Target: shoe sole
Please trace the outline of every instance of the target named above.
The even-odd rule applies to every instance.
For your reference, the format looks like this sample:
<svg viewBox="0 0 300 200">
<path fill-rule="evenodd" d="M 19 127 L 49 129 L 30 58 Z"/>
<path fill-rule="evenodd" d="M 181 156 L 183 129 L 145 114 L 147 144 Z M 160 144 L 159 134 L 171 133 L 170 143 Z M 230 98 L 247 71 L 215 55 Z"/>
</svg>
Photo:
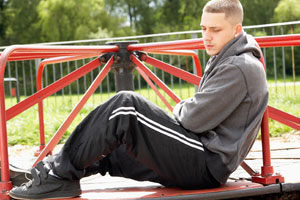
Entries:
<svg viewBox="0 0 300 200">
<path fill-rule="evenodd" d="M 82 194 L 81 190 L 76 190 L 78 191 L 58 191 L 50 193 L 48 193 L 37 195 L 21 195 L 10 193 L 9 196 L 14 199 L 23 200 L 36 200 L 51 199 L 70 198 L 77 197 Z"/>
<path fill-rule="evenodd" d="M 29 171 L 18 167 L 11 164 L 9 164 L 10 171 L 11 170 L 15 172 L 22 173 L 29 173 Z"/>
</svg>

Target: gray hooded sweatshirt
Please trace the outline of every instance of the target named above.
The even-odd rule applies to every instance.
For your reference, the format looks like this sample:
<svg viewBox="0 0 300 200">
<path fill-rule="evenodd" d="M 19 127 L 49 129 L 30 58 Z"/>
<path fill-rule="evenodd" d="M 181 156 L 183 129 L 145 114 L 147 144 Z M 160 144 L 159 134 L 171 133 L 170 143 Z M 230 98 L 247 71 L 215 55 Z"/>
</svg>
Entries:
<svg viewBox="0 0 300 200">
<path fill-rule="evenodd" d="M 202 142 L 206 150 L 206 157 L 207 167 L 215 178 L 221 183 L 225 183 L 229 176 L 242 162 L 250 150 L 257 136 L 260 126 L 262 117 L 268 102 L 268 90 L 265 72 L 263 66 L 259 60 L 260 56 L 260 52 L 253 37 L 243 32 L 240 36 L 229 42 L 222 50 L 211 62 L 209 68 L 205 72 L 199 86 L 198 90 L 194 96 L 177 104 L 173 111 L 174 116 L 183 127 L 199 135 Z"/>
</svg>

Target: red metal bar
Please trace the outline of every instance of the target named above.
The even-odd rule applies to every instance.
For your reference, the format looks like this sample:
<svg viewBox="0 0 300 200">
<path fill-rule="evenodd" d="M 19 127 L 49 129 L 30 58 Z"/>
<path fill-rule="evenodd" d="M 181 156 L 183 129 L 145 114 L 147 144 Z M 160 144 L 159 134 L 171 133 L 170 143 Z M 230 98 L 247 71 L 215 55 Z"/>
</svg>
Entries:
<svg viewBox="0 0 300 200">
<path fill-rule="evenodd" d="M 167 42 L 160 42 L 140 44 L 133 44 L 128 46 L 128 51 L 146 51 L 157 50 L 178 49 L 180 50 L 185 49 L 204 49 L 203 40 L 201 39 L 192 39 L 188 40 L 183 40 Z M 287 46 L 299 45 L 300 34 L 294 34 L 290 35 L 270 36 L 255 37 L 256 40 L 261 47 L 275 47 L 271 45 L 279 46 L 284 44 Z M 63 54 L 57 54 L 55 55 L 47 53 L 45 54 L 45 52 L 41 53 L 36 52 L 36 57 L 32 58 L 32 59 L 49 57 L 58 56 L 64 56 L 79 53 L 75 51 L 73 53 L 71 52 Z M 28 59 L 29 56 L 33 56 L 35 54 L 28 54 L 32 52 L 26 52 L 24 53 L 20 52 L 16 52 L 11 55 L 12 60 L 17 59 L 19 60 Z M 118 46 L 97 46 L 101 49 L 105 48 L 105 50 L 100 52 L 106 53 L 104 52 L 118 52 Z M 69 47 L 73 48 L 75 46 L 54 46 L 63 48 L 65 47 Z M 84 48 L 91 48 L 91 46 L 80 46 L 80 49 Z M 32 45 L 25 45 L 31 49 Z M 80 52 L 81 54 L 87 52 Z M 44 55 L 38 55 L 43 53 Z M 47 48 L 48 46 L 44 46 Z M 41 46 L 43 45 L 38 45 Z M 1 56 L 1 51 L 0 54 Z"/>
<path fill-rule="evenodd" d="M 263 162 L 262 173 L 261 175 L 265 177 L 268 176 L 272 175 L 274 173 L 273 170 L 273 166 L 272 168 L 271 163 L 270 144 L 269 132 L 268 119 L 268 110 L 266 110 L 263 116 L 261 127 L 261 135 L 263 143 L 262 147 L 263 151 Z"/>
<path fill-rule="evenodd" d="M 200 61 L 196 52 L 188 50 L 157 50 L 155 51 L 148 51 L 145 53 L 158 54 L 171 55 L 188 56 L 192 56 L 193 60 L 195 64 L 196 71 L 198 76 L 202 77 L 202 74 L 201 65 Z"/>
<path fill-rule="evenodd" d="M 300 34 L 293 34 L 289 35 L 285 35 L 269 36 L 265 36 L 255 37 L 255 38 L 258 43 L 265 42 L 284 41 L 296 40 L 300 40 Z"/>
<path fill-rule="evenodd" d="M 242 161 L 241 166 L 250 176 L 255 176 L 259 175 L 259 173 L 253 170 L 247 163 L 243 162 Z"/>
<path fill-rule="evenodd" d="M 282 41 L 266 42 L 260 42 L 259 44 L 261 48 L 266 47 L 281 47 L 296 46 L 300 46 L 300 40 L 296 40 L 294 41 Z"/>
<path fill-rule="evenodd" d="M 203 40 L 204 39 L 191 39 L 187 40 L 182 40 L 167 42 L 158 42 L 139 44 L 132 44 L 128 45 L 127 50 L 130 51 L 143 51 L 162 50 L 177 50 L 190 49 L 188 50 L 197 49 L 204 49 Z"/>
<path fill-rule="evenodd" d="M 272 165 L 271 164 L 271 159 L 270 142 L 269 129 L 269 125 L 268 121 L 269 117 L 268 110 L 269 108 L 267 107 L 264 113 L 261 124 L 261 128 L 262 146 L 263 161 L 263 165 L 261 168 L 261 173 L 260 177 L 259 175 L 252 176 L 252 181 L 255 182 L 265 184 L 283 183 L 285 178 L 280 175 L 274 175 L 274 170 Z M 260 60 L 266 72 L 266 69 L 262 51 L 260 51 L 261 56 Z"/>
<path fill-rule="evenodd" d="M 61 126 L 57 131 L 48 144 L 43 150 L 40 154 L 37 159 L 33 165 L 34 166 L 46 156 L 49 152 L 53 150 L 53 149 L 57 144 L 63 135 L 74 119 L 88 100 L 90 97 L 101 83 L 110 70 L 113 63 L 113 57 L 111 57 L 104 67 L 103 67 L 101 71 L 88 89 L 85 93 L 84 95 L 66 119 Z"/>
<path fill-rule="evenodd" d="M 3 52 L 0 57 L 0 150 L 1 170 L 0 195 L 2 195 L 0 196 L 7 194 L 7 190 L 8 192 L 12 187 L 12 182 L 10 181 L 9 172 L 9 166 L 8 151 L 7 138 L 7 134 L 5 106 L 5 98 L 4 81 L 5 65 L 6 67 L 7 60 L 12 50 L 8 50 Z"/>
<path fill-rule="evenodd" d="M 5 54 L 6 59 L 5 63 L 8 59 L 9 61 L 16 60 L 24 60 L 33 59 L 54 57 L 61 56 L 65 56 L 89 54 L 99 54 L 111 52 L 117 52 L 119 51 L 119 47 L 115 45 L 109 45 L 89 46 L 85 45 L 79 46 L 59 46 L 37 45 L 13 45 L 11 46 L 6 48 L 5 51 L 0 54 L 0 55 Z"/>
<path fill-rule="evenodd" d="M 42 81 L 43 73 L 45 65 L 50 64 L 54 64 L 54 63 L 71 61 L 81 59 L 92 57 L 99 56 L 98 54 L 92 55 L 92 54 L 89 56 L 85 55 L 71 56 L 60 57 L 48 59 L 43 60 L 40 64 L 38 68 L 36 85 L 37 89 L 37 91 L 40 91 L 42 88 Z M 43 105 L 43 101 L 39 101 L 41 102 L 38 102 L 39 123 L 40 133 L 40 146 L 39 151 L 35 152 L 36 157 L 41 151 L 42 151 L 45 146 L 45 135 L 44 124 Z"/>
<path fill-rule="evenodd" d="M 268 117 L 269 119 L 268 112 L 268 106 L 265 111 L 262 119 L 261 128 L 262 145 L 263 161 L 262 171 L 261 175 L 264 177 L 266 177 L 267 176 L 266 171 L 268 171 L 272 176 L 273 172 L 273 168 L 271 165 L 270 147 L 269 140 L 269 130 Z M 261 56 L 260 60 L 263 66 L 265 71 L 266 71 L 266 69 L 263 55 L 261 50 L 260 49 L 260 54 Z M 260 48 L 260 46 L 258 46 L 259 50 Z"/>
<path fill-rule="evenodd" d="M 139 44 L 133 44 L 129 45 L 127 49 L 130 51 L 144 51 L 165 50 L 177 50 L 190 49 L 188 50 L 197 49 L 205 49 L 204 45 L 203 44 L 203 39 L 192 39 L 188 40 L 180 40 L 176 41 L 160 42 L 149 43 Z M 280 44 L 284 45 L 285 46 L 291 46 L 300 45 L 299 42 L 300 38 L 300 34 L 291 34 L 293 35 L 277 36 L 271 36 L 255 37 L 258 43 L 261 47 L 267 47 L 280 46 Z"/>
<path fill-rule="evenodd" d="M 119 51 L 119 47 L 115 45 L 94 45 L 96 46 L 86 45 L 79 46 L 57 45 L 53 46 L 47 45 L 13 45 L 5 49 L 13 49 L 13 52 L 21 52 L 29 54 L 32 53 L 37 53 L 41 52 L 46 53 L 70 53 L 77 54 L 75 53 L 83 54 L 87 53 L 87 54 L 91 53 L 92 54 L 99 53 L 97 54 L 112 52 L 117 52 Z"/>
<path fill-rule="evenodd" d="M 284 182 L 284 177 L 283 177 L 279 174 L 274 174 L 273 166 L 271 164 L 270 142 L 269 134 L 268 117 L 268 109 L 266 109 L 266 110 L 263 117 L 261 127 L 262 146 L 263 158 L 263 165 L 261 168 L 261 175 L 253 176 L 252 177 L 252 181 L 257 183 L 261 183 L 267 185 L 267 184 L 282 183 Z"/>
<path fill-rule="evenodd" d="M 146 74 L 141 68 L 137 66 L 136 68 L 137 70 L 141 75 L 144 79 L 155 92 L 163 102 L 168 108 L 172 113 L 173 109 L 172 107 L 165 98 L 159 91 L 153 83 Z"/>
<path fill-rule="evenodd" d="M 169 73 L 182 79 L 193 84 L 198 86 L 200 82 L 201 78 L 191 73 L 178 68 L 153 58 L 145 54 L 141 55 L 141 60 L 158 68 Z"/>
<path fill-rule="evenodd" d="M 134 63 L 144 71 L 157 85 L 161 88 L 177 103 L 179 103 L 181 101 L 179 97 L 170 90 L 172 89 L 169 89 L 167 85 L 166 85 L 150 70 L 142 63 L 139 59 L 132 55 L 130 55 L 130 58 L 133 63 Z"/>
<path fill-rule="evenodd" d="M 300 118 L 297 117 L 270 106 L 268 106 L 269 115 L 269 119 L 270 118 L 279 122 L 280 122 L 297 130 L 300 130 Z"/>
<path fill-rule="evenodd" d="M 34 105 L 42 100 L 58 91 L 74 81 L 101 65 L 101 64 L 98 58 L 94 59 L 94 60 L 78 69 L 71 73 L 60 79 L 48 86 L 43 89 L 42 89 L 26 99 L 13 106 L 6 111 L 6 115 L 7 119 L 8 120 L 19 114 Z"/>
<path fill-rule="evenodd" d="M 87 57 L 94 55 L 95 54 L 87 53 L 41 53 L 43 52 L 37 53 L 30 53 L 16 52 L 18 53 L 13 53 L 8 59 L 8 61 L 28 60 L 37 59 L 51 58 L 55 57 L 70 56 L 81 55 L 85 55 Z M 99 55 L 99 53 L 96 54 Z"/>
</svg>

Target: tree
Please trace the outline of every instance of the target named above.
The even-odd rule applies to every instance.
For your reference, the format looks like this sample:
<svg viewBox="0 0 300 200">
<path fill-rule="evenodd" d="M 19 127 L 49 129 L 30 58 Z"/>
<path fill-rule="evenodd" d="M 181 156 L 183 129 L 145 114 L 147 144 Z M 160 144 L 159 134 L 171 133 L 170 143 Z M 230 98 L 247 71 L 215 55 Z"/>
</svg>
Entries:
<svg viewBox="0 0 300 200">
<path fill-rule="evenodd" d="M 99 27 L 108 28 L 104 26 L 109 18 L 104 8 L 104 0 L 92 0 L 88 1 L 82 0 L 42 0 L 38 7 L 39 16 L 39 20 L 38 24 L 41 28 L 42 41 L 46 42 L 51 41 L 58 41 L 79 40 L 88 38 L 89 34 L 92 32 L 97 32 Z"/>
<path fill-rule="evenodd" d="M 282 22 L 295 21 L 300 19 L 300 11 L 299 13 L 300 7 L 299 0 L 280 0 L 279 5 L 275 8 L 275 12 L 274 21 L 278 22 Z M 292 66 L 287 68 L 287 74 L 291 75 L 300 73 L 300 49 L 292 47 L 291 49 L 292 53 L 287 53 L 287 66 Z M 299 26 L 287 26 L 285 31 L 291 34 L 299 32 Z M 286 51 L 290 52 L 290 48 L 286 48 Z M 292 54 L 293 53 L 295 57 L 293 59 Z M 297 66 L 294 69 L 293 66 Z M 292 63 L 295 62 L 294 64 Z"/>
<path fill-rule="evenodd" d="M 274 10 L 278 4 L 279 0 L 263 0 L 265 1 L 257 0 L 240 0 L 243 6 L 244 10 L 244 25 L 250 25 L 267 24 L 271 23 L 274 14 Z"/>
<path fill-rule="evenodd" d="M 40 29 L 36 25 L 38 18 L 38 14 L 36 9 L 38 4 L 39 4 L 40 0 L 28 0 L 24 1 L 14 0 L 4 0 L 7 4 L 4 12 L 5 14 L 7 24 L 6 25 L 5 36 L 7 44 L 14 44 L 19 43 L 19 44 L 39 42 L 40 34 L 39 35 Z"/>
<path fill-rule="evenodd" d="M 208 0 L 199 1 L 195 0 L 192 1 L 188 0 L 164 0 L 164 4 L 161 10 L 160 17 L 159 17 L 162 21 L 164 24 L 166 31 L 181 31 L 196 30 L 200 29 L 200 24 L 203 6 L 207 3 Z M 164 27 L 159 27 L 162 28 Z"/>
<path fill-rule="evenodd" d="M 147 34 L 154 33 L 154 27 L 157 22 L 156 14 L 159 6 L 160 1 L 158 0 L 142 0 L 144 1 L 136 0 L 106 0 L 106 8 L 110 11 L 111 15 L 116 15 L 120 17 L 123 17 L 129 21 L 130 28 L 138 34 Z"/>
<path fill-rule="evenodd" d="M 0 46 L 4 44 L 3 39 L 4 41 L 5 35 L 5 19 L 4 12 L 5 2 L 4 0 L 0 0 Z"/>
<path fill-rule="evenodd" d="M 280 1 L 278 5 L 275 9 L 275 12 L 274 21 L 279 22 L 295 21 L 300 19 L 300 4 L 299 0 L 280 0 Z"/>
</svg>

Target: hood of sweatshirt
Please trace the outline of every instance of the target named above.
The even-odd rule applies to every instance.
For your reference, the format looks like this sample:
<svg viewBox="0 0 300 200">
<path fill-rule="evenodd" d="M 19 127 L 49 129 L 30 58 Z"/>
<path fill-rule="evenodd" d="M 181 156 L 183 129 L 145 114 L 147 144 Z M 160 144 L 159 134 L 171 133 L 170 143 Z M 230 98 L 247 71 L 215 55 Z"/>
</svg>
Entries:
<svg viewBox="0 0 300 200">
<path fill-rule="evenodd" d="M 208 71 L 207 69 L 207 73 L 209 73 L 213 70 L 214 66 L 218 64 L 222 59 L 222 58 L 226 58 L 232 56 L 237 56 L 244 53 L 249 52 L 250 52 L 256 57 L 259 59 L 261 58 L 261 54 L 256 41 L 252 36 L 248 35 L 243 31 L 240 35 L 229 42 L 224 47 L 212 62 L 210 65 L 210 67 Z"/>
</svg>

